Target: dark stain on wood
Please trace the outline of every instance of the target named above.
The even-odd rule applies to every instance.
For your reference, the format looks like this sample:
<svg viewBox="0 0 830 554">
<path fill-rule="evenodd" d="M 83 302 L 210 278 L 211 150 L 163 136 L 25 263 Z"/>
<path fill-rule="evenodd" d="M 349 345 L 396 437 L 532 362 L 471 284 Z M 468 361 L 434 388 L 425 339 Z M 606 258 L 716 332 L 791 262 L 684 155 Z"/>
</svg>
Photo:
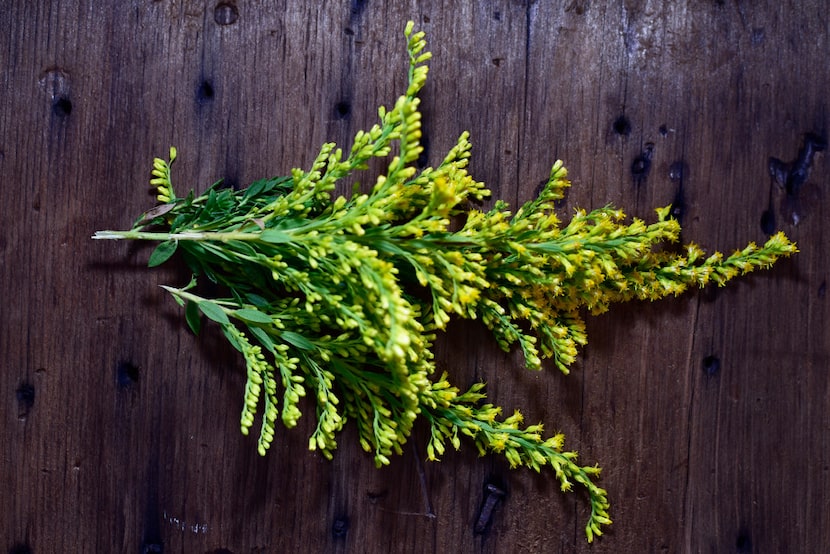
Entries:
<svg viewBox="0 0 830 554">
<path fill-rule="evenodd" d="M 623 114 L 618 117 L 613 121 L 612 126 L 614 133 L 621 136 L 626 137 L 630 134 L 632 129 L 631 124 L 628 118 Z"/>
<path fill-rule="evenodd" d="M 803 204 L 801 196 L 801 189 L 807 183 L 816 155 L 826 149 L 827 143 L 825 139 L 817 134 L 809 132 L 804 134 L 803 141 L 795 159 L 790 162 L 785 162 L 778 158 L 772 157 L 768 158 L 768 171 L 773 183 L 784 191 L 781 210 L 792 224 L 797 225 L 803 218 L 805 214 L 810 212 L 810 207 Z M 774 229 L 776 220 L 771 189 L 770 194 L 770 205 L 762 214 L 761 222 L 762 230 L 768 234 L 769 229 Z"/>
<path fill-rule="evenodd" d="M 709 355 L 703 358 L 702 367 L 706 375 L 711 377 L 715 376 L 719 374 L 721 368 L 721 364 L 720 360 L 717 356 L 713 355 Z"/>
<path fill-rule="evenodd" d="M 334 112 L 335 118 L 341 120 L 348 119 L 351 114 L 352 108 L 350 100 L 339 100 L 334 106 Z"/>
<path fill-rule="evenodd" d="M 138 384 L 140 373 L 139 367 L 129 361 L 124 360 L 117 362 L 115 371 L 116 379 L 116 383 L 118 387 L 123 389 L 132 387 L 134 385 Z"/>
<path fill-rule="evenodd" d="M 684 160 L 677 160 L 670 165 L 668 173 L 669 179 L 676 186 L 674 198 L 672 200 L 670 213 L 672 217 L 676 219 L 682 224 L 685 216 L 687 207 L 684 186 L 684 182 L 688 174 L 688 166 Z"/>
<path fill-rule="evenodd" d="M 60 118 L 67 117 L 72 114 L 73 105 L 71 99 L 67 96 L 62 95 L 53 100 L 52 106 L 52 110 L 54 115 Z"/>
<path fill-rule="evenodd" d="M 741 529 L 738 534 L 735 543 L 735 548 L 737 553 L 741 554 L 745 554 L 753 552 L 752 539 L 747 529 Z"/>
<path fill-rule="evenodd" d="M 348 532 L 349 526 L 349 518 L 346 516 L 340 516 L 335 518 L 332 524 L 332 536 L 336 539 L 341 539 L 345 538 Z"/>
<path fill-rule="evenodd" d="M 23 381 L 17 388 L 15 392 L 18 408 L 18 419 L 25 420 L 29 415 L 35 403 L 35 388 L 33 384 L 27 381 Z"/>
<path fill-rule="evenodd" d="M 654 148 L 654 144 L 649 142 L 644 145 L 642 150 L 634 159 L 631 164 L 630 171 L 632 177 L 636 185 L 639 186 L 643 185 L 647 180 L 651 167 Z"/>
<path fill-rule="evenodd" d="M 788 163 L 773 157 L 769 157 L 769 172 L 774 181 L 786 191 L 787 195 L 793 196 L 797 195 L 800 189 L 807 181 L 816 154 L 825 150 L 827 145 L 824 139 L 813 133 L 805 133 L 802 145 L 798 152 L 797 156 L 792 162 Z"/>
<path fill-rule="evenodd" d="M 198 86 L 196 92 L 196 100 L 197 104 L 202 105 L 208 104 L 214 100 L 215 92 L 212 82 L 209 80 L 203 80 Z"/>
</svg>

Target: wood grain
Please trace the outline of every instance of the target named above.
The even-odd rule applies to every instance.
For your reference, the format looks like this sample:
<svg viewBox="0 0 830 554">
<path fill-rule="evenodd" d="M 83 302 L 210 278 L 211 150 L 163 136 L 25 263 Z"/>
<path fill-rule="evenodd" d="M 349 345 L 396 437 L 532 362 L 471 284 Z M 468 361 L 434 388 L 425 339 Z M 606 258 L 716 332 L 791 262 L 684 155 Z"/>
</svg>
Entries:
<svg viewBox="0 0 830 554">
<path fill-rule="evenodd" d="M 769 182 L 768 158 L 794 161 L 807 131 L 828 138 L 828 14 L 826 2 L 646 1 L 361 1 L 290 2 L 197 1 L 5 2 L 0 9 L 0 174 L 2 178 L 0 401 L 0 548 L 15 552 L 820 552 L 830 540 L 825 496 L 830 488 L 830 340 L 827 289 L 827 157 L 819 154 L 796 202 Z M 764 239 L 760 218 L 766 209 L 799 245 L 799 256 L 723 290 L 708 290 L 655 304 L 632 303 L 589 321 L 589 344 L 571 375 L 525 372 L 517 355 L 500 353 L 476 324 L 459 323 L 438 343 L 437 358 L 461 386 L 484 378 L 495 401 L 565 434 L 584 462 L 601 464 L 616 523 L 590 547 L 582 534 L 588 504 L 580 494 L 561 495 L 550 475 L 511 470 L 498 458 L 478 458 L 469 445 L 436 464 L 425 462 L 423 427 L 392 466 L 377 471 L 348 428 L 331 463 L 306 450 L 311 421 L 279 432 L 267 458 L 237 431 L 244 379 L 239 360 L 216 333 L 193 338 L 176 307 L 156 285 L 187 281 L 182 267 L 146 270 L 147 247 L 89 241 L 96 229 L 126 227 L 154 201 L 145 186 L 152 158 L 177 145 L 176 184 L 201 190 L 219 178 L 234 186 L 308 165 L 322 141 L 348 142 L 356 130 L 372 125 L 377 105 L 393 103 L 404 82 L 403 24 L 409 18 L 427 32 L 434 58 L 423 101 L 429 161 L 435 164 L 465 128 L 473 135 L 472 173 L 511 204 L 529 199 L 555 159 L 566 160 L 574 185 L 561 211 L 614 203 L 637 217 L 651 218 L 653 208 L 682 200 L 683 239 L 726 251 Z M 490 481 L 507 491 L 484 535 L 473 532 Z"/>
</svg>

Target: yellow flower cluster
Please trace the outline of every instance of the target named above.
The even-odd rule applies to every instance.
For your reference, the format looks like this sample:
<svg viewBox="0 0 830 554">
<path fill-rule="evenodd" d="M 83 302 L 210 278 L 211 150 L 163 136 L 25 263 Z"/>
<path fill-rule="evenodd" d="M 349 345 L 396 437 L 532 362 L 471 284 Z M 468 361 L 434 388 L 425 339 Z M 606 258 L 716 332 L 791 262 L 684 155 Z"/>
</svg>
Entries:
<svg viewBox="0 0 830 554">
<path fill-rule="evenodd" d="M 542 423 L 522 428 L 523 415 L 517 410 L 512 415 L 500 420 L 501 408 L 481 403 L 486 397 L 482 392 L 484 385 L 480 383 L 474 385 L 466 392 L 460 395 L 458 389 L 450 384 L 445 373 L 423 394 L 422 411 L 431 424 L 431 437 L 427 447 L 427 455 L 430 460 L 437 460 L 445 451 L 445 443 L 448 439 L 455 449 L 460 448 L 459 432 L 473 440 L 482 456 L 490 452 L 503 454 L 512 467 L 526 466 L 538 472 L 544 467 L 549 466 L 560 481 L 561 491 L 571 491 L 574 482 L 586 487 L 591 501 L 592 513 L 586 527 L 586 534 L 590 543 L 594 536 L 602 534 L 601 526 L 611 524 L 607 492 L 592 481 L 601 473 L 597 466 L 579 466 L 576 462 L 578 453 L 563 451 L 564 435 L 557 434 L 545 439 Z"/>
<path fill-rule="evenodd" d="M 157 190 L 157 201 L 164 203 L 168 203 L 175 199 L 173 191 L 170 172 L 172 163 L 175 161 L 177 153 L 175 147 L 171 147 L 169 153 L 169 162 L 163 160 L 159 158 L 154 159 L 154 166 L 151 173 L 153 177 L 149 183 Z"/>
<path fill-rule="evenodd" d="M 467 437 L 481 452 L 503 454 L 512 467 L 550 468 L 566 492 L 578 483 L 588 491 L 592 512 L 585 531 L 590 542 L 610 521 L 607 493 L 594 483 L 600 468 L 578 465 L 576 452 L 563 451 L 563 435 L 545 436 L 542 424 L 524 426 L 520 411 L 503 418 L 499 407 L 486 402 L 481 382 L 463 393 L 437 372 L 432 350 L 436 333 L 444 329 L 453 316 L 481 320 L 504 350 L 519 346 L 529 369 L 540 369 L 547 358 L 566 374 L 586 339 L 583 312 L 601 313 L 613 303 L 634 299 L 655 299 L 713 282 L 718 285 L 795 252 L 795 246 L 781 233 L 759 246 L 752 244 L 726 258 L 717 252 L 707 257 L 696 244 L 669 251 L 661 245 L 678 240 L 680 227 L 663 207 L 654 223 L 626 219 L 621 209 L 578 210 L 564 227 L 554 211 L 569 184 L 562 162 L 556 162 L 540 195 L 513 211 L 499 200 L 488 211 L 471 209 L 469 201 L 486 199 L 491 192 L 467 173 L 471 145 L 465 132 L 439 165 L 419 170 L 415 163 L 423 151 L 418 95 L 427 76 L 424 35 L 406 26 L 410 64 L 408 88 L 391 109 L 379 108 L 379 123 L 357 134 L 348 155 L 331 142 L 324 145 L 308 172 L 295 168 L 289 176 L 261 180 L 240 191 L 214 186 L 202 194 L 178 198 L 173 191 L 169 168 L 177 153 L 171 148 L 170 161 L 154 160 L 152 182 L 164 207 L 149 211 L 129 232 L 100 231 L 95 238 L 123 238 L 161 241 L 149 263 L 158 266 L 179 250 L 196 277 L 183 288 L 165 287 L 184 308 L 189 326 L 198 333 L 202 315 L 217 323 L 247 363 L 247 382 L 240 426 L 245 435 L 261 417 L 258 451 L 264 455 L 274 439 L 276 419 L 293 428 L 301 415 L 298 403 L 306 394 L 315 405 L 317 425 L 308 446 L 331 458 L 339 432 L 349 419 L 357 425 L 360 444 L 382 466 L 401 450 L 419 416 L 431 424 L 427 455 L 434 460 Z M 388 158 L 388 168 L 369 191 L 334 197 L 333 192 L 339 182 L 368 167 L 372 158 Z M 228 297 L 212 299 L 196 293 L 201 279 L 218 284 Z"/>
</svg>

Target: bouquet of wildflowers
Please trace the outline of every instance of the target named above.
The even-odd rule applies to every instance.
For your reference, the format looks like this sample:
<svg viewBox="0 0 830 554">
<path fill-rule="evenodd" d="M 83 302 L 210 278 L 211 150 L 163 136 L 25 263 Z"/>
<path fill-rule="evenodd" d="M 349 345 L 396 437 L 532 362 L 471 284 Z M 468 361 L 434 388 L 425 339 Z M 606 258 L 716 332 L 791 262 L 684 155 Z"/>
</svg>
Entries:
<svg viewBox="0 0 830 554">
<path fill-rule="evenodd" d="M 418 94 L 428 73 L 424 34 L 406 26 L 409 58 L 408 88 L 391 109 L 379 108 L 379 123 L 357 134 L 348 152 L 326 143 L 309 170 L 294 169 L 289 176 L 259 180 L 239 191 L 213 186 L 201 195 L 176 196 L 170 175 L 177 151 L 172 147 L 167 161 L 155 159 L 151 183 L 161 204 L 143 215 L 130 231 L 100 231 L 93 238 L 159 241 L 148 262 L 155 267 L 179 252 L 194 274 L 186 287 L 164 287 L 182 307 L 189 326 L 198 334 L 204 316 L 219 325 L 230 344 L 241 353 L 248 370 L 240 426 L 246 436 L 259 418 L 258 451 L 264 455 L 273 441 L 278 419 L 290 429 L 301 417 L 301 397 L 309 397 L 317 423 L 308 446 L 331 458 L 340 429 L 351 419 L 358 428 L 361 446 L 382 466 L 401 451 L 417 419 L 422 418 L 431 426 L 426 452 L 433 461 L 466 438 L 481 452 L 505 455 L 510 465 L 552 470 L 565 492 L 576 483 L 587 490 L 592 511 L 585 530 L 589 541 L 610 522 L 607 493 L 595 483 L 600 468 L 578 464 L 576 452 L 564 450 L 562 434 L 546 435 L 542 424 L 524 425 L 520 411 L 505 417 L 500 408 L 487 402 L 482 382 L 462 392 L 445 372 L 437 371 L 432 349 L 436 335 L 455 317 L 481 320 L 502 349 L 521 348 L 527 368 L 538 371 L 546 358 L 566 374 L 586 339 L 583 314 L 604 312 L 612 303 L 635 299 L 656 299 L 714 282 L 718 285 L 797 251 L 781 232 L 759 247 L 753 244 L 729 256 L 707 255 L 695 244 L 668 251 L 660 246 L 678 240 L 680 227 L 667 208 L 658 209 L 654 223 L 626 219 L 621 210 L 610 207 L 578 212 L 564 225 L 553 209 L 569 184 L 562 162 L 556 162 L 539 196 L 513 211 L 501 200 L 484 212 L 471 206 L 491 193 L 467 173 L 471 145 L 465 132 L 438 166 L 418 170 L 415 163 L 422 151 Z M 368 191 L 336 196 L 337 184 L 366 168 L 372 158 L 388 158 L 388 167 Z M 204 279 L 216 284 L 225 295 L 217 299 L 200 295 L 198 283 Z"/>
</svg>

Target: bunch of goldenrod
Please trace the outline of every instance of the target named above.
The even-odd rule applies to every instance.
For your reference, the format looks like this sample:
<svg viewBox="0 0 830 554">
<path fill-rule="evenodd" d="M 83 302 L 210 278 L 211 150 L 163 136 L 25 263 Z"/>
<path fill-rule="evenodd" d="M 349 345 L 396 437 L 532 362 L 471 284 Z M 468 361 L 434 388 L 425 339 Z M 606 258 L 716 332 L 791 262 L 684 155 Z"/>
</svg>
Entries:
<svg viewBox="0 0 830 554">
<path fill-rule="evenodd" d="M 201 195 L 176 196 L 169 171 L 177 152 L 171 148 L 169 161 L 155 159 L 152 183 L 162 204 L 144 215 L 130 231 L 100 231 L 94 238 L 157 240 L 149 265 L 159 265 L 179 251 L 194 274 L 192 282 L 183 288 L 164 287 L 184 309 L 187 323 L 198 334 L 203 315 L 217 323 L 247 364 L 247 381 L 240 428 L 247 435 L 261 411 L 258 450 L 263 456 L 274 439 L 276 420 L 292 428 L 300 416 L 300 397 L 313 397 L 317 423 L 308 446 L 331 458 L 338 433 L 349 419 L 357 424 L 362 448 L 373 453 L 377 465 L 388 464 L 391 454 L 400 454 L 418 416 L 432 425 L 427 454 L 432 461 L 445 452 L 447 442 L 458 449 L 463 435 L 472 440 L 480 452 L 502 453 L 513 467 L 552 468 L 564 491 L 577 482 L 588 490 L 592 511 L 585 529 L 589 542 L 609 521 L 607 493 L 593 482 L 600 468 L 578 465 L 576 452 L 563 451 L 563 435 L 545 436 L 542 424 L 525 426 L 518 411 L 507 417 L 486 401 L 482 383 L 463 393 L 437 371 L 431 348 L 437 332 L 444 329 L 452 316 L 481 319 L 505 351 L 518 344 L 530 369 L 539 369 L 545 357 L 566 373 L 586 339 L 582 311 L 603 312 L 612 303 L 633 299 L 655 299 L 714 281 L 717 285 L 796 251 L 784 234 L 773 235 L 763 247 L 752 245 L 725 258 L 719 253 L 707 257 L 695 244 L 680 251 L 660 249 L 661 243 L 677 241 L 680 229 L 665 207 L 651 224 L 636 219 L 625 224 L 623 212 L 609 207 L 577 213 L 562 227 L 553 207 L 569 184 L 561 162 L 556 162 L 540 195 L 512 213 L 502 201 L 486 211 L 472 209 L 468 201 L 486 198 L 491 193 L 467 173 L 470 145 L 465 132 L 439 165 L 418 171 L 414 165 L 422 151 L 418 93 L 427 75 L 424 34 L 406 26 L 410 62 L 408 88 L 391 109 L 379 108 L 379 124 L 357 134 L 348 155 L 331 143 L 324 145 L 309 171 L 293 170 L 290 176 L 260 180 L 239 191 L 213 186 Z M 333 194 L 338 182 L 367 166 L 372 158 L 391 158 L 369 193 Z M 226 298 L 199 296 L 196 285 L 202 277 L 219 285 Z"/>
</svg>

